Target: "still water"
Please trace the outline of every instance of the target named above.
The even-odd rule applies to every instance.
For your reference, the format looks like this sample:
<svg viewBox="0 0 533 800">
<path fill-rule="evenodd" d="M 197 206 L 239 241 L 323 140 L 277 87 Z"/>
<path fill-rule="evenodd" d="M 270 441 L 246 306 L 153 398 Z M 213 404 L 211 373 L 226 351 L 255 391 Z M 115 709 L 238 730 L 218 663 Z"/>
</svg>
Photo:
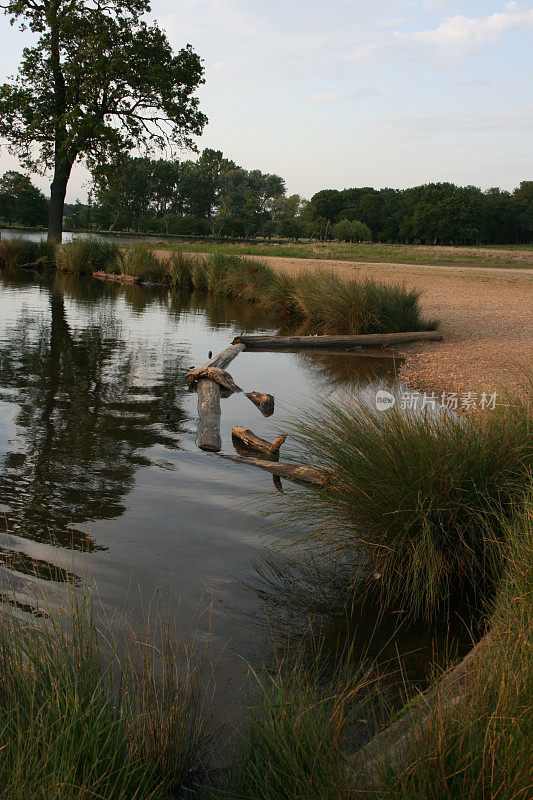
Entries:
<svg viewBox="0 0 533 800">
<path fill-rule="evenodd" d="M 80 582 L 90 579 L 105 610 L 119 609 L 139 621 L 155 597 L 170 597 L 184 627 L 194 620 L 196 634 L 217 660 L 217 685 L 223 688 L 264 645 L 265 627 L 257 622 L 264 601 L 252 588 L 259 566 L 275 542 L 299 532 L 283 527 L 265 534 L 265 513 L 274 512 L 287 497 L 280 494 L 269 474 L 196 449 L 196 395 L 186 390 L 185 371 L 206 361 L 209 350 L 218 353 L 241 331 L 272 332 L 258 309 L 240 308 L 219 302 L 183 300 L 167 292 L 52 274 L 37 275 L 5 270 L 0 273 L 0 578 L 4 601 L 8 599 L 7 585 L 21 605 L 31 611 L 36 588 L 60 588 L 68 578 Z M 375 376 L 394 382 L 394 360 L 347 353 L 241 353 L 229 369 L 241 387 L 275 394 L 276 414 L 266 420 L 243 394 L 222 400 L 223 452 L 234 452 L 230 430 L 237 424 L 250 428 L 258 435 L 272 439 L 296 410 L 333 394 L 368 386 Z"/>
</svg>

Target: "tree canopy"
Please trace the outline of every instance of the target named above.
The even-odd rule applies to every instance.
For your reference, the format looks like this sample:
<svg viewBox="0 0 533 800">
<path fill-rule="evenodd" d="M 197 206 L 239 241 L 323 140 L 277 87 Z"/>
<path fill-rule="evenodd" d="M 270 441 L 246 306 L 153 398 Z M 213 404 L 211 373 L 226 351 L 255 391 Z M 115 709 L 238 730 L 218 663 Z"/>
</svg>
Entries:
<svg viewBox="0 0 533 800">
<path fill-rule="evenodd" d="M 33 185 L 29 177 L 16 171 L 6 171 L 0 179 L 0 220 L 9 225 L 18 225 L 32 227 L 45 225 L 48 218 L 48 202 L 43 193 Z"/>
<path fill-rule="evenodd" d="M 189 44 L 174 55 L 166 36 L 156 24 L 149 24 L 141 17 L 151 9 L 147 0 L 54 0 L 5 0 L 1 7 L 22 28 L 29 28 L 37 37 L 36 43 L 24 50 L 17 77 L 0 87 L 0 133 L 25 166 L 35 171 L 53 170 L 49 226 L 49 237 L 60 239 L 65 194 L 72 167 L 76 160 L 83 159 L 91 166 L 110 160 L 137 147 L 152 151 L 157 149 L 193 146 L 192 135 L 200 135 L 206 121 L 194 92 L 203 81 L 203 68 L 200 59 Z"/>
</svg>

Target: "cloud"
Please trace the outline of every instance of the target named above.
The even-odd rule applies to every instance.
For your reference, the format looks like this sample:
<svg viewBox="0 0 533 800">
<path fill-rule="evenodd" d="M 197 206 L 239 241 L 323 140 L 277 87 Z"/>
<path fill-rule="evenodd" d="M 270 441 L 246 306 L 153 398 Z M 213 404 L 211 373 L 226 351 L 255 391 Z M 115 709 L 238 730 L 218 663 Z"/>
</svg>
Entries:
<svg viewBox="0 0 533 800">
<path fill-rule="evenodd" d="M 533 30 L 533 9 L 525 10 L 520 10 L 517 4 L 511 2 L 506 5 L 507 10 L 487 16 L 477 17 L 468 17 L 461 15 L 457 15 L 446 18 L 437 28 L 408 32 L 395 32 L 394 37 L 398 43 L 412 45 L 418 44 L 426 46 L 442 57 L 449 58 L 463 58 L 471 53 L 497 41 L 510 32 L 523 29 Z"/>
<path fill-rule="evenodd" d="M 310 99 L 312 105 L 327 105 L 341 102 L 352 99 L 359 99 L 383 96 L 383 92 L 373 87 L 360 86 L 352 91 L 340 93 L 333 91 L 313 94 Z"/>
</svg>

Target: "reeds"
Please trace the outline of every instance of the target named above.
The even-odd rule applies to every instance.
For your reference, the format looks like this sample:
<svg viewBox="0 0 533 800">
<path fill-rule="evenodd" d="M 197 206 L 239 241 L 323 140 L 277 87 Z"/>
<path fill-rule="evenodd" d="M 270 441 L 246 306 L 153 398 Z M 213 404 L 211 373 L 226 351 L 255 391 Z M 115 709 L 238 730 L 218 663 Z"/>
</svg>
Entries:
<svg viewBox="0 0 533 800">
<path fill-rule="evenodd" d="M 0 618 L 0 668 L 2 675 L 0 687 L 0 795 L 11 800 L 64 800 L 85 797 L 103 797 L 109 800 L 164 798 L 181 789 L 201 766 L 207 739 L 206 727 L 209 716 L 201 685 L 202 663 L 194 664 L 183 648 L 173 643 L 164 633 L 143 641 L 128 628 L 123 643 L 107 626 L 103 629 L 96 623 L 88 598 L 74 599 L 70 614 L 57 621 L 24 623 L 4 615 Z"/>
<path fill-rule="evenodd" d="M 296 436 L 310 462 L 328 467 L 334 478 L 325 490 L 301 497 L 306 510 L 311 512 L 317 534 L 313 541 L 337 548 L 345 558 L 354 553 L 354 577 L 364 555 L 367 560 L 368 588 L 378 591 L 383 602 L 410 614 L 431 617 L 446 608 L 453 598 L 472 598 L 492 589 L 501 569 L 501 546 L 504 536 L 499 522 L 523 491 L 533 464 L 533 433 L 529 398 L 522 396 L 508 399 L 494 410 L 462 417 L 448 413 L 419 413 L 397 408 L 380 413 L 364 399 L 322 403 L 318 409 L 306 411 L 296 426 Z"/>
<path fill-rule="evenodd" d="M 382 800 L 417 800 L 428 797 L 453 800 L 498 798 L 502 800 L 524 800 L 531 795 L 532 786 L 530 755 L 533 750 L 533 723 L 531 707 L 533 664 L 533 601 L 531 593 L 533 582 L 533 492 L 528 488 L 523 504 L 517 504 L 513 520 L 501 523 L 505 529 L 506 549 L 506 567 L 496 595 L 489 631 L 475 660 L 464 701 L 454 708 L 442 703 L 437 706 L 423 730 L 414 730 L 410 752 L 401 769 L 394 774 L 381 774 L 378 788 L 368 787 L 364 797 Z"/>
<path fill-rule="evenodd" d="M 15 267 L 26 264 L 35 262 L 39 255 L 39 243 L 21 238 L 12 238 L 10 239 L 4 239 L 0 240 L 0 265 L 7 267 Z"/>
<path fill-rule="evenodd" d="M 89 275 L 96 271 L 105 271 L 113 273 L 119 271 L 120 257 L 120 251 L 116 243 L 102 241 L 93 237 L 77 237 L 57 248 L 56 261 L 58 269 L 78 275 Z"/>
</svg>

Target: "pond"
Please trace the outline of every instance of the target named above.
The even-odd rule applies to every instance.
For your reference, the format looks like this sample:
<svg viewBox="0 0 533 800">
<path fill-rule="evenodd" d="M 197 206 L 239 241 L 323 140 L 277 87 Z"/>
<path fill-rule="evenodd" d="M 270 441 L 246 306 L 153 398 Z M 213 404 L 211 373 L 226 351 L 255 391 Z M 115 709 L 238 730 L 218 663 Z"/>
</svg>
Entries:
<svg viewBox="0 0 533 800">
<path fill-rule="evenodd" d="M 297 523 L 273 529 L 265 515 L 275 513 L 287 499 L 267 472 L 221 459 L 196 447 L 197 397 L 186 389 L 185 371 L 206 362 L 209 350 L 218 354 L 242 331 L 271 333 L 268 321 L 257 308 L 231 306 L 226 302 L 178 297 L 167 291 L 81 279 L 57 273 L 36 275 L 6 270 L 0 273 L 0 562 L 0 586 L 5 603 L 13 598 L 31 613 L 35 588 L 60 587 L 68 579 L 92 582 L 105 609 L 125 612 L 140 624 L 154 599 L 170 599 L 183 629 L 191 625 L 216 663 L 217 707 L 222 717 L 227 716 L 244 661 L 253 660 L 268 652 L 262 592 L 254 591 L 258 571 L 275 544 L 299 533 Z M 311 352 L 243 353 L 229 367 L 236 382 L 245 388 L 275 394 L 276 414 L 267 420 L 242 393 L 222 400 L 222 452 L 234 453 L 230 429 L 237 424 L 272 439 L 297 410 L 340 392 L 371 389 L 376 378 L 394 384 L 397 363 L 392 357 L 315 351 Z M 412 631 L 404 637 L 404 650 L 431 649 L 431 635 Z M 410 665 L 415 673 L 428 663 L 428 655 Z"/>
</svg>

